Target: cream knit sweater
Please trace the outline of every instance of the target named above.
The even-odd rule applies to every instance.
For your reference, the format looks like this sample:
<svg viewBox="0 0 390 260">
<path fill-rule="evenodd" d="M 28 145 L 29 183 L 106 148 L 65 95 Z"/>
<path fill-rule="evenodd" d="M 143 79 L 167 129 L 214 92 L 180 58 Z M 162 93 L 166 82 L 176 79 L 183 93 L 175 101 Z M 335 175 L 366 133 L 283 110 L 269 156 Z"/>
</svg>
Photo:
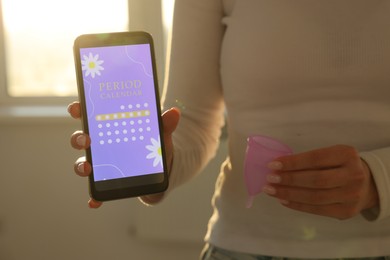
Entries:
<svg viewBox="0 0 390 260">
<path fill-rule="evenodd" d="M 229 156 L 221 169 L 213 200 L 214 213 L 209 223 L 206 240 L 223 248 L 256 254 L 312 258 L 361 257 L 390 254 L 390 1 L 385 0 L 176 0 L 169 70 L 164 98 L 164 108 L 175 106 L 182 108 L 182 119 L 174 137 L 175 153 L 170 190 L 183 183 L 199 172 L 214 154 L 226 114 L 229 138 Z M 243 180 L 243 165 L 247 136 L 254 133 L 272 136 L 288 144 L 296 153 L 337 144 L 344 144 L 356 147 L 371 168 L 380 196 L 380 208 L 344 221 L 294 211 L 280 205 L 278 201 L 265 195 L 257 196 L 251 209 L 245 209 L 246 192 Z"/>
</svg>

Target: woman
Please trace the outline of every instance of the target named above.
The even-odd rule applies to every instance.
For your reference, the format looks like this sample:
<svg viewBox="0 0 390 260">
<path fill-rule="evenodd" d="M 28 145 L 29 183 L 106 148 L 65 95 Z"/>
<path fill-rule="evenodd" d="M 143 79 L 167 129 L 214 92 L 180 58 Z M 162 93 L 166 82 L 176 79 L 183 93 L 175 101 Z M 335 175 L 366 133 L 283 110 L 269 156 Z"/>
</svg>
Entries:
<svg viewBox="0 0 390 260">
<path fill-rule="evenodd" d="M 219 175 L 213 200 L 214 213 L 208 226 L 204 259 L 320 259 L 347 258 L 390 259 L 390 229 L 390 87 L 390 1 L 382 0 L 271 0 L 176 0 L 174 16 L 169 68 L 163 100 L 164 108 L 176 107 L 164 113 L 164 127 L 168 154 L 173 157 L 170 166 L 170 187 L 166 193 L 142 198 L 145 203 L 153 204 L 161 201 L 166 194 L 198 173 L 215 153 L 226 110 L 229 139 L 229 154 Z M 279 139 L 295 150 L 293 155 L 279 158 L 269 164 L 272 173 L 267 176 L 268 183 L 263 190 L 266 195 L 257 196 L 251 209 L 245 209 L 246 192 L 243 177 L 243 169 L 247 137 L 253 134 L 267 135 Z M 89 137 L 78 131 L 72 135 L 72 145 L 78 149 L 85 149 L 89 142 Z M 90 165 L 81 159 L 76 162 L 75 169 L 81 175 L 89 175 Z M 73 117 L 79 117 L 78 104 L 74 103 L 68 108 Z M 101 203 L 91 200 L 90 207 L 98 207 Z"/>
</svg>

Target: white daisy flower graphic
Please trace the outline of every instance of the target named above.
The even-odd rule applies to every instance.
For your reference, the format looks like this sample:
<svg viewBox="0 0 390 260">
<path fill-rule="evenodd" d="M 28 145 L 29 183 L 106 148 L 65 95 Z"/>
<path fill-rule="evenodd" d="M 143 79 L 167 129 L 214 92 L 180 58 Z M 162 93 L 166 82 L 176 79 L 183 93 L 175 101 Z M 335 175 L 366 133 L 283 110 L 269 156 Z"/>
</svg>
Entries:
<svg viewBox="0 0 390 260">
<path fill-rule="evenodd" d="M 160 164 L 162 166 L 163 161 L 162 160 L 162 153 L 160 139 L 158 138 L 157 140 L 153 138 L 151 138 L 151 145 L 147 145 L 145 148 L 151 152 L 145 157 L 148 159 L 154 159 L 153 164 L 154 168 L 155 167 Z"/>
<path fill-rule="evenodd" d="M 82 70 L 87 72 L 85 74 L 86 77 L 90 75 L 93 79 L 95 76 L 96 75 L 101 75 L 100 71 L 105 69 L 100 65 L 104 62 L 103 60 L 99 60 L 99 56 L 98 54 L 94 55 L 91 53 L 90 52 L 88 56 L 84 55 L 83 54 L 82 66 Z"/>
</svg>

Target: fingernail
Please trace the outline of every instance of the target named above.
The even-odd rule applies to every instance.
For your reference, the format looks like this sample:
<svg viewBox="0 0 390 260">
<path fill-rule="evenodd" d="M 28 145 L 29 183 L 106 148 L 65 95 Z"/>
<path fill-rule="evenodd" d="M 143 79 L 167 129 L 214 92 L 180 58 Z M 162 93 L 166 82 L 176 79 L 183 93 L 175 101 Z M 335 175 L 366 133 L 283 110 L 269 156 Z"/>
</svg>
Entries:
<svg viewBox="0 0 390 260">
<path fill-rule="evenodd" d="M 273 161 L 269 163 L 267 164 L 269 165 L 267 165 L 269 169 L 274 170 L 281 170 L 283 168 L 283 164 L 281 162 L 277 161 Z"/>
<path fill-rule="evenodd" d="M 85 171 L 84 167 L 84 163 L 80 163 L 77 165 L 77 169 L 79 173 L 83 174 Z"/>
<path fill-rule="evenodd" d="M 71 113 L 71 105 L 70 103 L 67 107 L 67 111 L 70 115 Z"/>
<path fill-rule="evenodd" d="M 275 174 L 268 174 L 266 177 L 267 181 L 271 183 L 280 183 L 281 181 L 281 177 L 279 175 Z"/>
<path fill-rule="evenodd" d="M 80 146 L 85 146 L 86 142 L 86 138 L 85 136 L 81 134 L 82 135 L 79 135 L 76 139 L 76 143 Z"/>
<path fill-rule="evenodd" d="M 275 195 L 276 193 L 276 192 L 275 188 L 274 188 L 270 186 L 267 185 L 263 187 L 263 192 L 265 192 L 267 194 L 271 195 Z"/>
</svg>

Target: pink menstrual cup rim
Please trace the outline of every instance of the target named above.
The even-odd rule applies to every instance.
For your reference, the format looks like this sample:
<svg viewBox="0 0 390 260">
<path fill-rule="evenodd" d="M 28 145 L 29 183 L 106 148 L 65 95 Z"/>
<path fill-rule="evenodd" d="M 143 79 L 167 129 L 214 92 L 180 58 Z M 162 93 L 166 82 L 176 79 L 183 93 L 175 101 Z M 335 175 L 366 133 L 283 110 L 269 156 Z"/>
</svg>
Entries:
<svg viewBox="0 0 390 260">
<path fill-rule="evenodd" d="M 255 145 L 261 147 L 265 147 L 270 150 L 280 153 L 287 154 L 292 154 L 293 152 L 291 148 L 287 145 L 274 138 L 268 136 L 260 135 L 252 135 L 247 138 L 247 141 L 248 145 Z"/>
<path fill-rule="evenodd" d="M 263 178 L 258 179 L 259 177 L 247 177 L 252 176 L 251 171 L 247 172 L 247 167 L 251 168 L 254 166 L 249 166 L 248 161 L 251 165 L 254 161 L 253 160 L 254 156 L 257 156 L 259 151 L 262 151 L 266 153 L 265 157 L 269 159 L 269 161 L 263 161 L 264 165 L 260 166 L 259 170 L 266 167 L 265 163 L 266 164 L 279 157 L 289 155 L 293 153 L 292 149 L 287 145 L 283 143 L 278 140 L 268 136 L 260 135 L 250 135 L 247 139 L 247 148 L 245 162 L 244 172 L 246 187 L 247 185 L 248 197 L 246 207 L 249 208 L 252 206 L 253 201 L 256 194 L 261 193 L 261 189 L 263 181 L 259 181 Z M 248 180 L 252 181 L 252 185 L 251 183 L 248 187 Z M 256 180 L 261 182 L 257 182 L 253 185 L 253 181 L 257 181 Z M 260 157 L 258 158 L 262 161 Z M 259 163 L 259 161 L 256 162 Z"/>
</svg>

